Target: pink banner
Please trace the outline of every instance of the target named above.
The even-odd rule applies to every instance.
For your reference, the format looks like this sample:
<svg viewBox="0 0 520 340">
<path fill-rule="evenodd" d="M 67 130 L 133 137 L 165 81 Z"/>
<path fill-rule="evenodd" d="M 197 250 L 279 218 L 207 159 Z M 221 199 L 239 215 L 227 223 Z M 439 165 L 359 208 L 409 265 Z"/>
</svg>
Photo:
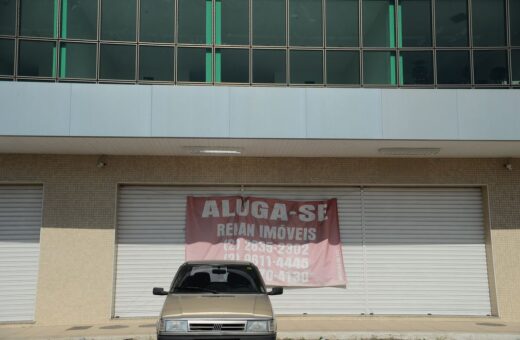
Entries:
<svg viewBox="0 0 520 340">
<path fill-rule="evenodd" d="M 230 196 L 226 197 L 188 197 L 186 217 L 186 260 L 237 260 L 253 262 L 258 266 L 267 285 L 272 286 L 312 287 L 327 286 L 345 286 L 346 282 L 338 224 L 337 203 L 336 199 L 321 201 L 293 201 L 252 197 Z"/>
</svg>

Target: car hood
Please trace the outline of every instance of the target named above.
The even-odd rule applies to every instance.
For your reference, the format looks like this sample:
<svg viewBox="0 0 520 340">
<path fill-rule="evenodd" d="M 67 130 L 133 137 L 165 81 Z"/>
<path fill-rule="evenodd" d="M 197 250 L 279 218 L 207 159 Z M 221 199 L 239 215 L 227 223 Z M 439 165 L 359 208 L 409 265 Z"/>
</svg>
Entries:
<svg viewBox="0 0 520 340">
<path fill-rule="evenodd" d="M 273 314 L 271 304 L 267 295 L 263 294 L 238 294 L 234 295 L 224 294 L 169 294 L 166 299 L 161 315 L 163 317 L 172 317 L 221 318 L 246 318 L 251 317 L 272 318 Z"/>
</svg>

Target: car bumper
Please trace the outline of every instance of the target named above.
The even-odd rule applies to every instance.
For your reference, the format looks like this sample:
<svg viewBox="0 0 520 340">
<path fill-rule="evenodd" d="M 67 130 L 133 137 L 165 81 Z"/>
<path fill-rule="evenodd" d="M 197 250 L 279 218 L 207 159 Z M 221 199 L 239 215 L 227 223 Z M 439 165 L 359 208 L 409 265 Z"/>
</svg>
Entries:
<svg viewBox="0 0 520 340">
<path fill-rule="evenodd" d="M 201 335 L 183 334 L 175 335 L 163 335 L 159 334 L 157 337 L 158 340 L 276 340 L 276 333 L 272 334 L 260 335 L 245 335 L 241 334 L 233 335 L 229 334 Z"/>
</svg>

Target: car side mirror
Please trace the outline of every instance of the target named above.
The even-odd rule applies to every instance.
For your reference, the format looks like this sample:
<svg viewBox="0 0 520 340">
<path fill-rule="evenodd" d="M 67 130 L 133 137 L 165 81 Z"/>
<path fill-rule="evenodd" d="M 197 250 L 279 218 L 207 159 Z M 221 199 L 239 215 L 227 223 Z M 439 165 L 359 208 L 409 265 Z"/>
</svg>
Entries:
<svg viewBox="0 0 520 340">
<path fill-rule="evenodd" d="M 153 290 L 153 295 L 168 295 L 168 292 L 163 289 L 164 288 L 154 287 Z"/>
<path fill-rule="evenodd" d="M 269 295 L 279 295 L 283 294 L 283 288 L 281 287 L 273 287 L 271 291 L 266 294 Z"/>
</svg>

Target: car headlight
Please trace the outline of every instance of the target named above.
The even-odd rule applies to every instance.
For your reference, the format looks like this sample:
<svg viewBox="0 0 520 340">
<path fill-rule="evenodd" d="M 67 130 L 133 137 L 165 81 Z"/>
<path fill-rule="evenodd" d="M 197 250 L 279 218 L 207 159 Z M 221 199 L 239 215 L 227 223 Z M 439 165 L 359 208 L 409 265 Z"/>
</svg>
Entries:
<svg viewBox="0 0 520 340">
<path fill-rule="evenodd" d="M 260 321 L 257 320 L 253 321 L 248 321 L 246 331 L 249 332 L 266 332 L 273 331 L 274 326 L 272 320 L 262 320 Z"/>
<path fill-rule="evenodd" d="M 188 327 L 187 321 L 183 320 L 164 320 L 162 321 L 163 325 L 162 330 L 165 332 L 187 332 L 187 325 Z"/>
</svg>

